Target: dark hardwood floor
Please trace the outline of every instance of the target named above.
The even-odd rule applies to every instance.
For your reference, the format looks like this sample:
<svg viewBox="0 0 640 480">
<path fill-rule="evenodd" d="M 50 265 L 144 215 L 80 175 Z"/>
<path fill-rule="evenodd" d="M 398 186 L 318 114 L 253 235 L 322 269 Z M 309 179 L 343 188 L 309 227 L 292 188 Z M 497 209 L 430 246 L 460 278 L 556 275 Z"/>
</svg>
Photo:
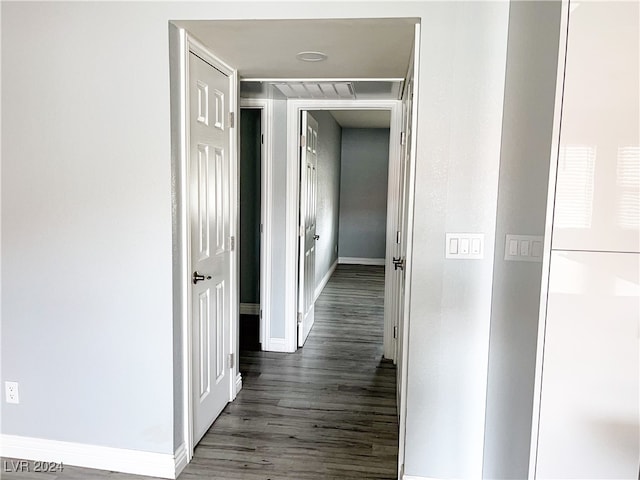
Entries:
<svg viewBox="0 0 640 480">
<path fill-rule="evenodd" d="M 294 354 L 284 354 L 250 351 L 241 352 L 241 370 L 243 377 L 243 388 L 234 402 L 229 404 L 197 447 L 193 459 L 181 476 L 179 480 L 212 479 L 396 479 L 398 434 L 395 394 L 395 368 L 392 363 L 382 360 L 383 322 L 384 267 L 340 265 L 316 303 L 315 324 L 305 345 Z"/>
<path fill-rule="evenodd" d="M 395 368 L 392 363 L 382 360 L 384 267 L 340 265 L 316 303 L 315 324 L 304 347 L 292 355 L 243 350 L 240 357 L 243 387 L 235 401 L 229 404 L 196 448 L 194 457 L 178 480 L 219 479 L 275 480 L 280 479 L 396 479 L 398 435 L 395 395 Z M 4 473 L 1 477 L 9 480 L 64 479 L 145 480 L 151 478 L 66 466 L 63 473 L 51 474 Z"/>
</svg>

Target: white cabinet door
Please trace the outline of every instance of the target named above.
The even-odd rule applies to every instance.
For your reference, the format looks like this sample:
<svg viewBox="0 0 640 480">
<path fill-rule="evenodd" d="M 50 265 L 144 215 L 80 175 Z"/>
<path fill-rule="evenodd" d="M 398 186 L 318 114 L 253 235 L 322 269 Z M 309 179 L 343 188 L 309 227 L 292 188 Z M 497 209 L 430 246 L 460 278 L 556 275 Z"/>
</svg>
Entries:
<svg viewBox="0 0 640 480">
<path fill-rule="evenodd" d="M 639 32 L 640 4 L 636 2 L 576 2 L 575 9 L 573 3 L 569 20 L 559 159 L 558 164 L 553 239 L 553 249 L 640 252 L 640 36 Z"/>
<path fill-rule="evenodd" d="M 631 253 L 552 252 L 544 354 L 536 479 L 637 479 L 640 459 L 640 369 L 639 364 L 640 346 L 640 255 Z"/>
</svg>

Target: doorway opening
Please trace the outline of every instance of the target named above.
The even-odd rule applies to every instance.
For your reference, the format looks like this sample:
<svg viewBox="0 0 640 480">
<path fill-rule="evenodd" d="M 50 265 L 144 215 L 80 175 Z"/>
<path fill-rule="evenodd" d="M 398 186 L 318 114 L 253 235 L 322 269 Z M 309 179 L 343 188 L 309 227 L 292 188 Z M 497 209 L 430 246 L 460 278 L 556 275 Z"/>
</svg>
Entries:
<svg viewBox="0 0 640 480">
<path fill-rule="evenodd" d="M 262 170 L 264 134 L 262 128 L 262 109 L 242 107 L 240 113 L 240 177 L 239 181 L 240 201 L 240 209 L 239 218 L 240 222 L 239 239 L 240 266 L 239 279 L 240 288 L 239 301 L 239 350 L 261 350 L 262 339 L 261 310 L 261 288 L 263 283 L 260 268 L 261 264 L 262 234 L 263 223 L 262 216 Z"/>
<path fill-rule="evenodd" d="M 301 182 L 299 156 L 300 123 L 302 111 L 383 110 L 391 112 L 390 149 L 395 151 L 393 158 L 400 159 L 402 115 L 401 87 L 393 98 L 378 99 L 356 94 L 358 83 L 365 89 L 377 83 L 403 83 L 410 64 L 417 33 L 415 19 L 353 19 L 351 20 L 174 22 L 178 29 L 172 32 L 172 56 L 184 55 L 187 30 L 203 40 L 203 47 L 233 67 L 233 77 L 238 71 L 243 78 L 242 84 L 313 83 L 322 91 L 322 83 L 351 84 L 346 90 L 334 87 L 336 96 L 323 98 L 286 95 L 283 91 L 262 98 L 238 95 L 232 86 L 228 97 L 230 106 L 240 96 L 245 107 L 259 107 L 261 114 L 260 123 L 262 146 L 260 191 L 261 235 L 257 249 L 260 253 L 248 262 L 260 264 L 258 289 L 253 288 L 253 297 L 242 303 L 240 297 L 242 268 L 237 247 L 233 256 L 234 270 L 229 286 L 234 291 L 230 309 L 230 353 L 227 364 L 233 379 L 228 400 L 233 399 L 242 385 L 238 369 L 240 310 L 254 314 L 256 293 L 260 299 L 257 309 L 261 349 L 276 352 L 295 352 L 298 345 L 297 331 L 299 261 L 297 253 L 299 247 Z M 187 289 L 184 285 L 188 249 L 184 242 L 184 195 L 179 184 L 176 193 L 177 203 L 174 210 L 176 248 L 175 275 L 176 317 L 182 340 L 181 347 L 176 350 L 183 366 L 183 377 L 176 380 L 176 388 L 185 391 L 182 404 L 177 403 L 176 412 L 180 410 L 185 414 L 175 423 L 184 425 L 187 461 L 192 457 L 194 447 L 192 402 L 194 382 L 190 377 L 188 353 L 194 344 L 187 333 L 193 329 L 193 313 L 186 304 Z M 287 45 L 275 45 L 284 38 L 279 33 L 284 29 L 297 30 L 299 40 L 317 35 L 318 39 L 333 38 L 336 42 L 335 58 L 339 57 L 339 51 L 353 49 L 332 72 L 348 72 L 349 78 L 339 78 L 329 70 L 323 71 L 316 69 L 314 78 L 307 78 L 300 72 L 309 72 L 309 65 L 274 66 L 285 53 Z M 387 208 L 387 225 L 385 243 L 385 276 L 390 275 L 405 258 L 397 255 L 400 238 L 408 238 L 410 233 L 388 227 L 391 216 L 398 224 L 397 205 L 400 200 L 396 192 L 393 198 L 394 208 Z M 253 28 L 261 38 L 273 44 L 256 59 L 248 49 L 237 49 L 229 38 L 241 30 L 245 36 Z M 174 80 L 176 68 L 172 68 L 172 97 L 178 98 L 172 106 L 172 128 L 183 134 L 186 82 Z M 395 348 L 396 324 L 384 322 L 384 357 L 402 360 Z M 382 48 L 368 50 L 372 42 L 384 37 L 397 39 L 388 62 L 379 62 Z M 240 220 L 232 215 L 228 241 L 231 250 L 241 242 Z M 178 141 L 174 167 L 178 181 L 184 173 L 185 148 Z M 241 195 L 236 174 L 229 185 L 230 199 L 240 205 Z M 385 296 L 389 293 L 397 305 L 405 302 L 398 294 L 395 282 L 385 282 Z M 398 191 L 400 168 L 396 164 L 388 166 L 394 192 Z M 228 119 L 230 125 L 240 122 L 242 116 L 238 106 Z M 385 317 L 396 313 L 398 309 L 385 303 Z M 282 80 L 282 71 L 301 76 Z M 234 169 L 239 167 L 239 155 L 231 159 Z M 238 146 L 238 125 L 232 133 Z M 249 235 L 255 235 L 255 217 Z M 256 252 L 255 244 L 243 249 Z M 380 34 L 381 29 L 391 31 L 389 35 Z M 356 44 L 366 37 L 366 46 Z M 340 256 L 333 244 L 333 254 Z M 358 76 L 354 71 L 363 72 L 363 77 Z M 239 22 L 248 28 L 238 28 Z M 318 286 L 314 285 L 313 298 Z"/>
<path fill-rule="evenodd" d="M 383 273 L 386 262 L 387 217 L 389 184 L 391 110 L 314 110 L 301 110 L 301 136 L 302 140 L 300 166 L 300 226 L 305 235 L 300 237 L 299 256 L 298 317 L 297 346 L 303 346 L 314 324 L 314 304 L 338 265 L 378 265 Z"/>
</svg>

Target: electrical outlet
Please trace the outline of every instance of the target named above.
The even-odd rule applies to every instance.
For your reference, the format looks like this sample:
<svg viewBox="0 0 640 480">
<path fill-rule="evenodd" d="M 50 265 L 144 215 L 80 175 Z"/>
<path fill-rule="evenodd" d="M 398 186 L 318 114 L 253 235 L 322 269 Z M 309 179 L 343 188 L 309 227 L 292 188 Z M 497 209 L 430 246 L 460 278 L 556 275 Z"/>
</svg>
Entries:
<svg viewBox="0 0 640 480">
<path fill-rule="evenodd" d="M 6 381 L 5 384 L 6 403 L 19 404 L 19 391 L 18 382 L 12 382 Z"/>
</svg>

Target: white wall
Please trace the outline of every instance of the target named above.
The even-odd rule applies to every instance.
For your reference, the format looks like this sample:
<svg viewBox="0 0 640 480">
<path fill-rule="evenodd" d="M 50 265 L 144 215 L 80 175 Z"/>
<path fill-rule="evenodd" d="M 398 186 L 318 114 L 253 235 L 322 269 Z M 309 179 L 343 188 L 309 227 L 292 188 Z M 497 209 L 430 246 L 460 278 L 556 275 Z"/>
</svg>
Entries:
<svg viewBox="0 0 640 480">
<path fill-rule="evenodd" d="M 639 106 L 640 60 L 639 6 L 637 2 L 582 2 L 570 12 L 569 21 L 561 130 L 556 183 L 543 363 L 539 367 L 542 377 L 536 469 L 536 479 L 594 478 L 638 478 L 640 443 L 640 367 L 638 361 L 640 354 L 640 110 Z"/>
<path fill-rule="evenodd" d="M 505 234 L 544 235 L 546 213 L 546 191 L 548 184 L 554 114 L 560 28 L 560 2 L 518 1 L 510 4 L 505 100 L 500 166 L 493 286 L 483 476 L 490 479 L 507 479 L 526 478 L 528 473 L 535 372 L 542 266 L 541 262 L 505 261 Z"/>
<path fill-rule="evenodd" d="M 172 315 L 171 184 L 168 25 L 170 19 L 362 17 L 420 17 L 423 23 L 417 138 L 415 246 L 410 322 L 406 473 L 441 478 L 479 476 L 481 471 L 492 262 L 508 16 L 508 3 L 415 2 L 287 3 L 285 7 L 274 2 L 2 3 L 2 380 L 20 381 L 22 404 L 3 408 L 2 432 L 157 452 L 173 452 L 181 435 L 173 425 L 174 378 L 182 372 L 172 366 L 174 327 Z M 487 233 L 487 249 L 484 261 L 444 261 L 444 236 L 446 231 L 478 231 Z M 277 262 L 284 249 L 275 249 L 273 279 L 280 279 Z M 273 177 L 284 184 L 287 170 L 276 170 Z M 274 115 L 283 126 L 283 112 L 274 104 Z M 274 213 L 285 208 L 274 197 Z"/>
<path fill-rule="evenodd" d="M 496 215 L 508 24 L 508 3 L 452 3 L 427 5 L 430 14 L 422 19 L 415 205 L 409 334 L 408 389 L 407 393 L 406 474 L 434 478 L 478 478 L 482 475 L 487 367 Z M 477 232 L 486 234 L 484 260 L 445 260 L 445 232 Z"/>
</svg>

